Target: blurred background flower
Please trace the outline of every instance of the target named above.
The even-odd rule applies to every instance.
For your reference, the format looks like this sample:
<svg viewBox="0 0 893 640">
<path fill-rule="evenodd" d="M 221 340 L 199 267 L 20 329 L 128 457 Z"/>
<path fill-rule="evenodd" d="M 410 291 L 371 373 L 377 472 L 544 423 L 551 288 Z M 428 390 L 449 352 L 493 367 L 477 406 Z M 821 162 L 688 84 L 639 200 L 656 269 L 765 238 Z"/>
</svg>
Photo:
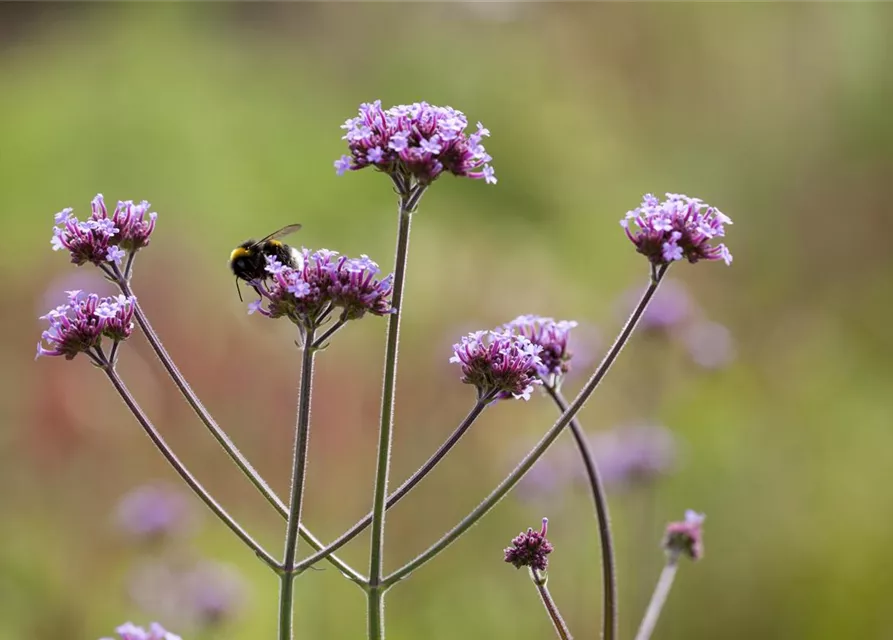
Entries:
<svg viewBox="0 0 893 640">
<path fill-rule="evenodd" d="M 122 498 L 116 509 L 115 520 L 119 529 L 141 541 L 158 542 L 166 538 L 175 537 L 194 532 L 197 514 L 193 510 L 192 496 L 187 492 L 188 488 L 165 483 L 141 485 L 128 493 Z"/>
<path fill-rule="evenodd" d="M 639 322 L 639 330 L 647 332 L 670 331 L 688 321 L 697 311 L 695 304 L 685 286 L 675 277 L 675 273 L 671 272 L 660 286 Z M 622 320 L 629 316 L 641 296 L 643 286 L 636 286 L 625 293 L 622 297 L 619 306 L 619 316 Z"/>
<path fill-rule="evenodd" d="M 654 480 L 673 471 L 677 457 L 677 444 L 671 431 L 659 425 L 629 425 L 595 433 L 589 439 L 602 478 L 606 485 L 634 485 Z M 581 468 L 580 481 L 585 481 Z"/>
<path fill-rule="evenodd" d="M 213 629 L 215 634 L 228 632 L 222 625 L 232 622 L 246 607 L 249 597 L 243 577 L 239 570 L 230 565 L 207 560 L 191 561 L 186 562 L 161 559 L 138 563 L 131 572 L 128 581 L 128 593 L 139 609 L 147 615 L 167 620 L 182 630 L 200 631 Z"/>
</svg>

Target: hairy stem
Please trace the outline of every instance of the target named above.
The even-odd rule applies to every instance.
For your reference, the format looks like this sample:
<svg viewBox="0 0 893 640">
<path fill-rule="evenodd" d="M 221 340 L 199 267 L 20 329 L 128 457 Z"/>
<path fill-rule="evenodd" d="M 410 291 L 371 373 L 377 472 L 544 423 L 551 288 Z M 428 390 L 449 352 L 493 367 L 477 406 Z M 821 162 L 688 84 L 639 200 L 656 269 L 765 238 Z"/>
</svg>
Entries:
<svg viewBox="0 0 893 640">
<path fill-rule="evenodd" d="M 449 452 L 453 448 L 481 414 L 492 399 L 492 394 L 479 400 L 460 424 L 434 454 L 396 490 L 388 496 L 385 505 L 386 510 L 394 506 L 397 502 L 414 488 Z M 295 569 L 296 573 L 300 573 L 353 539 L 367 528 L 372 521 L 373 514 L 370 512 L 338 538 L 323 549 L 299 562 Z"/>
<path fill-rule="evenodd" d="M 616 571 L 607 496 L 588 441 L 578 420 L 574 418 L 568 423 L 585 467 L 595 507 L 602 557 L 603 597 L 603 627 L 602 636 L 604 640 L 614 640 L 618 634 L 618 617 Z M 558 388 L 552 385 L 545 385 L 548 393 L 563 414 L 568 410 L 568 404 Z"/>
<path fill-rule="evenodd" d="M 301 376 L 296 426 L 295 447 L 290 504 L 280 588 L 279 623 L 279 640 L 292 640 L 293 608 L 293 589 L 295 574 L 294 570 L 298 541 L 298 533 L 301 520 L 302 505 L 310 427 L 310 413 L 312 394 L 312 383 L 315 349 L 312 345 L 314 340 L 314 329 L 307 329 L 305 336 L 305 347 L 302 353 Z"/>
<path fill-rule="evenodd" d="M 266 564 L 275 571 L 280 571 L 280 564 L 234 520 L 222 506 L 218 504 L 173 452 L 143 411 L 112 365 L 106 360 L 101 366 L 112 384 L 133 415 L 159 451 L 182 479 L 216 516 L 225 524 Z"/>
<path fill-rule="evenodd" d="M 662 571 L 647 609 L 634 640 L 649 640 L 653 632 L 670 591 L 678 568 L 677 558 L 671 555 Z"/>
<path fill-rule="evenodd" d="M 372 589 L 371 587 L 367 593 L 367 638 L 384 638 L 384 607 L 385 589 L 379 587 Z"/>
<path fill-rule="evenodd" d="M 346 324 L 347 321 L 339 319 L 316 339 L 312 346 L 319 348 L 323 347 L 326 341 Z"/>
<path fill-rule="evenodd" d="M 368 640 L 378 640 L 384 639 L 384 623 L 383 594 L 380 589 L 383 567 L 385 511 L 393 430 L 393 419 L 400 324 L 411 226 L 411 192 L 401 194 L 398 216 L 398 229 L 392 300 L 394 311 L 389 317 L 387 334 L 378 449 L 373 503 L 369 571 L 368 610 Z"/>
<path fill-rule="evenodd" d="M 218 443 L 252 484 L 284 519 L 288 517 L 288 510 L 284 503 L 268 485 L 214 419 L 199 399 L 177 367 L 155 332 L 137 299 L 134 306 L 136 319 L 157 357 L 189 405 Z M 330 554 L 326 559 L 349 579 L 359 584 L 366 580 L 360 573 L 336 556 Z M 124 295 L 129 296 L 134 295 L 129 283 L 119 271 L 111 276 Z M 323 549 L 323 543 L 302 525 L 299 532 L 315 550 Z"/>
<path fill-rule="evenodd" d="M 656 291 L 667 269 L 665 265 L 655 272 L 649 285 L 609 351 L 592 376 L 568 408 L 534 448 L 527 455 L 516 468 L 485 500 L 431 547 L 383 580 L 384 585 L 389 586 L 403 579 L 433 558 L 449 546 L 469 529 L 504 497 L 548 449 L 564 428 L 574 418 L 603 379 L 629 339 L 642 314 Z"/>
<path fill-rule="evenodd" d="M 572 636 L 558 609 L 558 608 L 547 587 L 547 580 L 545 576 L 537 570 L 531 567 L 530 572 L 531 579 L 536 587 L 542 602 L 560 640 L 573 640 Z"/>
</svg>

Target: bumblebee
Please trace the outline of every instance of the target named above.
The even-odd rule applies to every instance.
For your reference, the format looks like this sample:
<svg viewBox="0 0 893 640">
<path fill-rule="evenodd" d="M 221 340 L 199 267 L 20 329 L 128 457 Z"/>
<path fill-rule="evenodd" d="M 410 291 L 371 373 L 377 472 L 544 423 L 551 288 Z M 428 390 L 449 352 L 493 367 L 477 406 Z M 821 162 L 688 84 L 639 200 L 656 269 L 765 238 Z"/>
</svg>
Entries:
<svg viewBox="0 0 893 640">
<path fill-rule="evenodd" d="M 280 241 L 280 239 L 297 231 L 301 228 L 302 224 L 290 224 L 257 241 L 250 239 L 242 243 L 231 252 L 229 260 L 229 265 L 236 278 L 237 291 L 241 302 L 242 298 L 239 283 L 240 279 L 250 283 L 254 281 L 262 280 L 267 277 L 266 266 L 266 256 L 274 256 L 281 264 L 297 269 L 303 268 L 303 256 L 300 251 Z"/>
</svg>

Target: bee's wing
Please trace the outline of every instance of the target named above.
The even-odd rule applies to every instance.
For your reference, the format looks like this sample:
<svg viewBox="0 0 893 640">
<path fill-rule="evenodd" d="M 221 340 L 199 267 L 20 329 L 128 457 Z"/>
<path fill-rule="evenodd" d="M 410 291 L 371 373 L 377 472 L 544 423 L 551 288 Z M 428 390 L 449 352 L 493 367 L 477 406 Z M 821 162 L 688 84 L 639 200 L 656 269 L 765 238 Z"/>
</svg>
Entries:
<svg viewBox="0 0 893 640">
<path fill-rule="evenodd" d="M 288 225 L 272 233 L 256 242 L 253 246 L 256 247 L 268 241 L 284 237 L 298 231 L 303 226 L 299 223 Z"/>
<path fill-rule="evenodd" d="M 294 263 L 294 268 L 299 271 L 302 271 L 304 268 L 304 257 L 302 251 L 294 247 L 290 247 L 291 251 L 291 256 Z"/>
</svg>

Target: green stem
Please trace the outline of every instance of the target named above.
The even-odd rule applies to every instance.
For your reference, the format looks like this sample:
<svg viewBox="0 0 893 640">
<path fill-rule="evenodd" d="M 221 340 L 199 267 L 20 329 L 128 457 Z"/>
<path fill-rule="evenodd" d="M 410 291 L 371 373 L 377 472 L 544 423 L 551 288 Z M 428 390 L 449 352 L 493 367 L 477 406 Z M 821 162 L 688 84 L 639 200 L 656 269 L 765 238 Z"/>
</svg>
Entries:
<svg viewBox="0 0 893 640">
<path fill-rule="evenodd" d="M 603 593 L 603 627 L 602 636 L 604 640 L 614 640 L 618 635 L 618 617 L 616 571 L 607 496 L 589 443 L 578 420 L 573 417 L 569 425 L 584 465 L 595 505 L 602 557 Z M 568 410 L 568 404 L 558 388 L 551 385 L 546 385 L 546 390 L 563 414 Z"/>
<path fill-rule="evenodd" d="M 314 348 L 322 348 L 327 340 L 345 325 L 347 321 L 339 319 L 322 334 L 317 338 L 313 344 Z"/>
<path fill-rule="evenodd" d="M 664 266 L 654 272 L 651 282 L 609 351 L 593 375 L 568 408 L 534 448 L 521 462 L 515 470 L 477 507 L 433 545 L 421 554 L 387 577 L 382 584 L 386 586 L 390 586 L 403 579 L 433 558 L 449 546 L 469 529 L 504 497 L 548 449 L 561 432 L 582 408 L 604 377 L 630 337 L 638 321 L 657 289 L 668 267 Z"/>
<path fill-rule="evenodd" d="M 459 441 L 492 400 L 494 393 L 477 401 L 473 408 L 449 437 L 427 461 L 395 491 L 388 496 L 385 505 L 386 510 L 391 508 L 423 479 L 449 452 Z M 295 572 L 299 574 L 317 562 L 353 539 L 367 528 L 372 521 L 373 514 L 370 512 L 333 542 L 320 551 L 309 556 L 296 565 Z"/>
<path fill-rule="evenodd" d="M 676 556 L 670 556 L 660 576 L 649 604 L 640 626 L 634 640 L 649 640 L 653 632 L 673 584 L 678 566 Z"/>
<path fill-rule="evenodd" d="M 381 587 L 373 588 L 368 589 L 367 614 L 367 638 L 384 638 L 384 604 L 385 592 Z"/>
<path fill-rule="evenodd" d="M 214 419 L 191 388 L 158 337 L 137 299 L 135 306 L 135 318 L 159 360 L 184 398 L 214 438 L 251 483 L 285 520 L 288 516 L 288 510 L 284 503 L 267 484 Z M 360 573 L 336 556 L 330 554 L 326 559 L 353 582 L 362 583 L 365 579 Z M 134 296 L 128 280 L 117 269 L 112 278 L 125 296 Z M 299 532 L 316 551 L 323 548 L 323 543 L 302 525 Z"/>
<path fill-rule="evenodd" d="M 291 640 L 293 619 L 293 590 L 295 574 L 294 569 L 298 543 L 298 533 L 301 520 L 308 446 L 309 442 L 313 368 L 316 349 L 313 345 L 315 330 L 311 328 L 306 330 L 302 355 L 301 376 L 297 417 L 293 471 L 291 485 L 291 495 L 280 589 L 279 618 L 279 640 Z"/>
<path fill-rule="evenodd" d="M 537 570 L 531 567 L 530 572 L 531 579 L 536 587 L 542 602 L 560 640 L 573 640 L 572 636 L 567 625 L 561 615 L 556 604 L 547 587 L 547 577 Z"/>
<path fill-rule="evenodd" d="M 392 300 L 394 311 L 389 318 L 387 335 L 378 450 L 372 512 L 368 600 L 368 640 L 380 640 L 384 638 L 384 595 L 381 589 L 383 569 L 385 513 L 393 430 L 393 419 L 400 324 L 411 226 L 411 215 L 425 189 L 421 186 L 401 192 Z"/>
<path fill-rule="evenodd" d="M 216 516 L 225 524 L 266 564 L 273 570 L 278 572 L 280 568 L 279 563 L 234 520 L 221 505 L 217 503 L 214 499 L 173 452 L 169 446 L 150 421 L 112 365 L 103 356 L 100 365 L 124 402 L 159 451 L 182 479 Z"/>
</svg>

